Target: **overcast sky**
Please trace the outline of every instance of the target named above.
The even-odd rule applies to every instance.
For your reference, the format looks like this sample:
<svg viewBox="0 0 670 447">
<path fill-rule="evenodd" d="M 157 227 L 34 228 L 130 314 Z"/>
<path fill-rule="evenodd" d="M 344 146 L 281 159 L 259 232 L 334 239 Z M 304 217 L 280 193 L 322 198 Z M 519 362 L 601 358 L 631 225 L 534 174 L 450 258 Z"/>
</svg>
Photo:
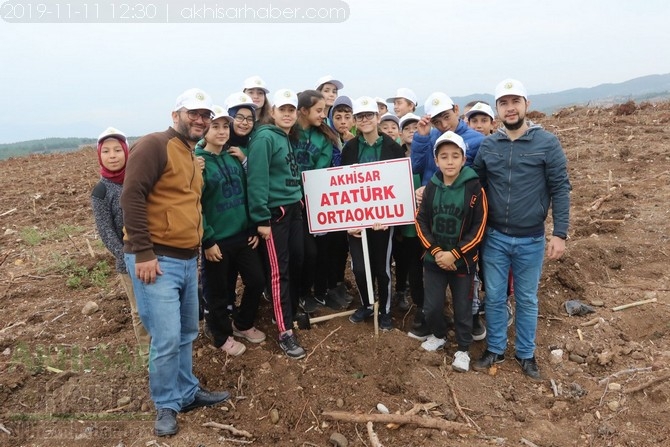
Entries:
<svg viewBox="0 0 670 447">
<path fill-rule="evenodd" d="M 273 91 L 285 87 L 297 90 L 314 87 L 318 77 L 330 73 L 346 85 L 340 94 L 390 97 L 399 86 L 413 88 L 421 104 L 430 93 L 439 89 L 454 97 L 493 91 L 496 82 L 510 76 L 523 81 L 530 95 L 619 82 L 644 75 L 670 73 L 670 2 L 658 0 L 635 2 L 620 0 L 553 0 L 403 1 L 325 0 L 318 2 L 277 0 L 268 4 L 319 5 L 349 5 L 348 19 L 335 23 L 203 23 L 195 18 L 177 24 L 175 16 L 187 5 L 224 6 L 228 0 L 193 1 L 168 0 L 170 24 L 76 24 L 0 23 L 0 143 L 59 136 L 94 137 L 107 126 L 116 126 L 133 137 L 170 126 L 170 113 L 177 95 L 189 87 L 201 87 L 221 104 L 229 93 L 240 89 L 244 78 L 259 74 Z M 117 15 L 122 7 L 121 0 L 92 0 L 106 7 L 114 1 Z M 4 17 L 17 11 L 3 4 L 0 11 Z M 247 0 L 248 4 L 260 5 L 262 0 Z"/>
</svg>

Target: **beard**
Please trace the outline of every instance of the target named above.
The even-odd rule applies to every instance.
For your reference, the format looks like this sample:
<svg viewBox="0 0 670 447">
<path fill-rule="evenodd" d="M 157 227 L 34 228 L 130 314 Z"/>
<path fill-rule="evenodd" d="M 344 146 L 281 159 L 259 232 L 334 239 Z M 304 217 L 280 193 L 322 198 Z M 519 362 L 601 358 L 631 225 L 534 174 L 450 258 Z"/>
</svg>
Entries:
<svg viewBox="0 0 670 447">
<path fill-rule="evenodd" d="M 181 120 L 179 120 L 176 129 L 181 135 L 189 141 L 196 142 L 203 138 L 207 131 L 207 127 L 202 131 L 194 129 L 192 124 Z"/>
<path fill-rule="evenodd" d="M 525 116 L 523 117 L 519 117 L 518 121 L 515 123 L 510 123 L 508 122 L 503 120 L 503 124 L 505 128 L 512 131 L 520 129 L 524 124 L 525 122 Z"/>
</svg>

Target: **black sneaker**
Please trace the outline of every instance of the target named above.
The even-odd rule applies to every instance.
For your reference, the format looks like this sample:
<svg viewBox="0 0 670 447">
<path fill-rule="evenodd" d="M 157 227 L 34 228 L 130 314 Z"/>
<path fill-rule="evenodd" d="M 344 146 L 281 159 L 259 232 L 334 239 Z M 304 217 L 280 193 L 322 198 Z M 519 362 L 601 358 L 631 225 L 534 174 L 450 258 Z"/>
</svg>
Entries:
<svg viewBox="0 0 670 447">
<path fill-rule="evenodd" d="M 492 352 L 488 350 L 485 350 L 481 358 L 472 363 L 472 369 L 476 371 L 486 371 L 495 364 L 501 364 L 504 360 L 504 354 L 497 354 Z"/>
<path fill-rule="evenodd" d="M 218 392 L 211 392 L 199 387 L 195 394 L 193 402 L 181 408 L 180 412 L 185 413 L 201 407 L 208 407 L 227 401 L 230 397 L 230 393 L 226 391 Z"/>
<path fill-rule="evenodd" d="M 325 306 L 326 304 L 326 294 L 324 293 L 322 294 L 315 294 L 313 297 L 314 301 L 318 303 L 321 306 Z"/>
<path fill-rule="evenodd" d="M 426 324 L 423 324 L 418 327 L 413 327 L 410 331 L 406 332 L 409 337 L 423 342 L 427 339 L 431 332 Z"/>
<path fill-rule="evenodd" d="M 411 304 L 408 299 L 406 291 L 397 291 L 394 295 L 393 300 L 401 311 L 406 311 L 410 309 L 411 305 Z"/>
<path fill-rule="evenodd" d="M 177 413 L 175 410 L 168 408 L 161 408 L 157 410 L 157 416 L 155 422 L 154 432 L 156 436 L 168 436 L 176 434 L 178 431 L 178 426 L 176 417 Z"/>
<path fill-rule="evenodd" d="M 542 380 L 536 360 L 534 356 L 528 359 L 520 359 L 519 357 L 515 356 L 516 361 L 519 363 L 524 374 L 533 380 L 538 381 Z"/>
<path fill-rule="evenodd" d="M 419 307 L 418 307 L 414 315 L 414 319 L 412 324 L 412 328 L 414 329 L 418 329 L 425 325 L 425 317 L 423 313 L 423 309 Z"/>
<path fill-rule="evenodd" d="M 379 325 L 380 329 L 385 331 L 389 331 L 393 330 L 393 326 L 391 314 L 390 313 L 386 313 L 384 314 L 380 314 L 379 317 Z"/>
<path fill-rule="evenodd" d="M 483 324 L 478 314 L 473 315 L 473 320 L 472 337 L 474 341 L 480 341 L 485 339 L 487 334 L 486 328 Z"/>
<path fill-rule="evenodd" d="M 325 296 L 325 305 L 334 310 L 342 310 L 348 308 L 351 301 L 351 296 L 346 293 L 346 287 L 342 284 L 343 285 L 332 289 L 328 290 Z"/>
<path fill-rule="evenodd" d="M 361 307 L 354 312 L 355 313 L 349 316 L 349 321 L 353 323 L 361 323 L 366 319 L 372 317 L 374 313 L 373 309 L 365 307 Z"/>
<path fill-rule="evenodd" d="M 301 359 L 305 357 L 306 353 L 304 349 L 300 345 L 295 334 L 291 333 L 286 333 L 279 339 L 279 346 L 288 357 L 295 359 Z"/>
<path fill-rule="evenodd" d="M 299 299 L 299 306 L 305 313 L 310 314 L 316 312 L 321 305 L 315 300 L 315 298 L 310 295 L 303 297 Z"/>
</svg>

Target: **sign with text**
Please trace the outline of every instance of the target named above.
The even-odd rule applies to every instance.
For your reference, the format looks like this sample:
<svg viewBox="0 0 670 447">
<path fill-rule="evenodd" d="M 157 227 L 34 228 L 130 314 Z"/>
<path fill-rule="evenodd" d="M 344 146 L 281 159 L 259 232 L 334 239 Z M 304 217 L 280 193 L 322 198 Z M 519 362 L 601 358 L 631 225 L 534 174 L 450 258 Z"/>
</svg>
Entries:
<svg viewBox="0 0 670 447">
<path fill-rule="evenodd" d="M 401 158 L 392 160 L 305 171 L 302 174 L 310 234 L 371 227 L 375 223 L 390 225 L 414 224 L 415 204 L 410 158 Z"/>
</svg>

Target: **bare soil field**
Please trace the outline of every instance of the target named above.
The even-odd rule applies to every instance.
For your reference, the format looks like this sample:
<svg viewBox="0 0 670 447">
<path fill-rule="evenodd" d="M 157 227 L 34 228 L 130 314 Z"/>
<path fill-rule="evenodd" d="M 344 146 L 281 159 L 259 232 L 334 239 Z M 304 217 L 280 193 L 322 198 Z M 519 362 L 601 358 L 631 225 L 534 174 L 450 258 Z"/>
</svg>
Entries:
<svg viewBox="0 0 670 447">
<path fill-rule="evenodd" d="M 538 383 L 526 379 L 513 359 L 513 345 L 508 349 L 507 361 L 487 373 L 454 373 L 449 366 L 456 346 L 451 336 L 446 350 L 430 353 L 421 350 L 417 341 L 405 336 L 414 315 L 394 309 L 395 330 L 375 336 L 372 324 L 354 325 L 339 317 L 298 332 L 309 357 L 296 362 L 281 355 L 268 302 L 263 302 L 258 327 L 269 334 L 267 342 L 250 346 L 240 358 L 227 358 L 202 336 L 194 344 L 194 369 L 206 389 L 228 389 L 233 397 L 228 404 L 179 415 L 180 433 L 170 438 L 153 436 L 154 409 L 148 395 L 147 371 L 137 356 L 127 300 L 113 269 L 114 262 L 95 232 L 89 197 L 98 176 L 94 149 L 0 161 L 0 446 L 330 446 L 333 433 L 340 433 L 350 446 L 373 446 L 364 421 L 377 415 L 380 402 L 406 423 L 374 422 L 373 429 L 383 446 L 488 446 L 589 447 L 670 446 L 670 164 L 670 103 L 644 104 L 598 108 L 571 108 L 534 120 L 558 135 L 567 153 L 573 190 L 570 238 L 562 261 L 546 263 L 541 283 L 537 358 L 545 380 Z M 596 313 L 569 317 L 563 305 L 569 299 L 592 305 Z M 233 426 L 249 436 L 203 425 L 211 422 Z M 89 300 L 98 304 L 98 311 L 86 316 L 81 311 Z M 333 419 L 332 412 L 344 413 L 360 422 Z M 484 350 L 483 342 L 473 344 L 473 359 Z M 646 303 L 620 310 L 615 307 L 640 301 Z M 550 354 L 556 348 L 564 351 L 559 359 Z"/>
</svg>

